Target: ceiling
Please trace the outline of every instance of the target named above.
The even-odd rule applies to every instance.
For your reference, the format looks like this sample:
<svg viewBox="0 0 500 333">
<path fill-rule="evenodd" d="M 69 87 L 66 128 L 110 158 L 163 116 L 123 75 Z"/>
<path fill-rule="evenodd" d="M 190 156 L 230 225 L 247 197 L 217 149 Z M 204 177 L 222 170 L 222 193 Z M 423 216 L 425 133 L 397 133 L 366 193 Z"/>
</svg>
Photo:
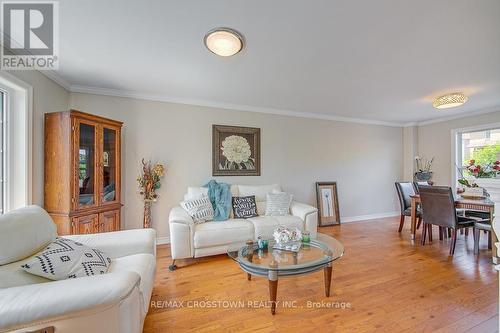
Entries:
<svg viewBox="0 0 500 333">
<path fill-rule="evenodd" d="M 319 118 L 344 119 L 395 124 L 404 124 L 492 109 L 500 105 L 500 0 L 378 0 L 272 1 L 214 0 L 210 1 L 64 0 L 60 2 L 60 67 L 57 74 L 75 90 L 134 96 L 192 104 L 208 105 L 244 110 L 303 115 Z M 233 28 L 245 35 L 246 45 L 242 52 L 231 58 L 217 57 L 205 48 L 202 41 L 206 32 L 219 25 Z M 435 110 L 431 101 L 442 93 L 462 91 L 470 97 L 468 104 L 455 109 Z"/>
</svg>

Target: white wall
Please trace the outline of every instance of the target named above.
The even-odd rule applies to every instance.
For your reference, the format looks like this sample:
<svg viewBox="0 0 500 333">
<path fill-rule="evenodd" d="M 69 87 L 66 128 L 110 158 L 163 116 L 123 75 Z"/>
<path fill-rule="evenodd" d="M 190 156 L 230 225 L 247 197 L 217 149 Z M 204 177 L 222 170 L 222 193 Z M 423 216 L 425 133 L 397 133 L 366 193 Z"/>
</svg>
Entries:
<svg viewBox="0 0 500 333">
<path fill-rule="evenodd" d="M 451 186 L 452 178 L 452 166 L 454 163 L 451 157 L 451 130 L 456 129 L 500 122 L 500 106 L 499 111 L 486 114 L 473 116 L 420 126 L 418 129 L 418 154 L 428 158 L 435 157 L 432 169 L 433 173 L 433 181 L 437 184 Z"/>
<path fill-rule="evenodd" d="M 393 185 L 394 181 L 411 177 L 413 168 L 412 159 L 415 154 L 427 157 L 435 157 L 433 169 L 436 184 L 451 185 L 451 129 L 500 122 L 500 107 L 498 112 L 474 116 L 403 129 L 399 128 L 262 114 L 115 97 L 69 93 L 63 88 L 37 71 L 14 71 L 10 74 L 33 86 L 33 203 L 43 205 L 43 179 L 44 151 L 43 113 L 67 110 L 70 105 L 74 108 L 124 121 L 123 144 L 123 171 L 124 223 L 126 228 L 136 228 L 141 226 L 142 214 L 142 204 L 137 193 L 135 179 L 140 169 L 140 158 L 145 157 L 167 163 L 167 175 L 160 193 L 162 197 L 154 209 L 154 223 L 161 236 L 168 236 L 167 216 L 170 208 L 178 203 L 188 185 L 201 185 L 211 178 L 211 124 L 224 124 L 260 127 L 262 131 L 262 177 L 232 177 L 218 178 L 231 183 L 261 184 L 276 182 L 281 184 L 299 200 L 315 204 L 314 182 L 336 180 L 339 186 L 340 206 L 341 214 L 344 220 L 366 215 L 383 214 L 397 210 Z"/>
<path fill-rule="evenodd" d="M 403 129 L 403 180 L 410 181 L 413 179 L 415 170 L 415 156 L 417 156 L 418 142 L 418 126 L 410 126 Z"/>
<path fill-rule="evenodd" d="M 211 108 L 125 98 L 73 93 L 71 97 L 71 107 L 80 110 L 123 121 L 123 178 L 124 224 L 126 228 L 139 228 L 142 224 L 142 203 L 137 192 L 136 178 L 140 170 L 140 161 L 142 157 L 166 163 L 167 173 L 159 192 L 161 196 L 153 211 L 153 222 L 161 237 L 168 236 L 168 214 L 170 209 L 179 203 L 188 185 L 201 185 L 211 179 L 211 124 L 220 124 L 257 127 L 261 128 L 262 177 L 216 177 L 230 183 L 255 184 L 279 183 L 300 201 L 315 204 L 315 181 L 338 181 L 340 210 L 342 216 L 347 217 L 394 212 L 397 208 L 393 182 L 402 178 L 402 128 L 309 119 Z"/>
<path fill-rule="evenodd" d="M 50 112 L 66 111 L 69 105 L 70 95 L 66 90 L 44 75 L 37 71 L 25 70 L 21 71 L 9 71 L 9 73 L 33 87 L 33 119 L 32 166 L 33 170 L 32 179 L 32 199 L 33 203 L 43 206 L 44 176 L 44 114 Z"/>
</svg>

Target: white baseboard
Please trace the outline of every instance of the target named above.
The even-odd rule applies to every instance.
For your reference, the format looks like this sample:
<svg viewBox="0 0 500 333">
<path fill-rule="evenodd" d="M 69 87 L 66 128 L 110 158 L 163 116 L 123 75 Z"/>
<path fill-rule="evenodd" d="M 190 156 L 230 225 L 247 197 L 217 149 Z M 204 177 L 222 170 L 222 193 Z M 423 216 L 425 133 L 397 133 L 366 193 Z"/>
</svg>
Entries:
<svg viewBox="0 0 500 333">
<path fill-rule="evenodd" d="M 157 237 L 157 242 L 156 240 L 157 245 L 170 244 L 170 239 L 167 235 L 167 237 Z"/>
<path fill-rule="evenodd" d="M 378 219 L 382 218 L 398 216 L 400 215 L 400 211 L 391 211 L 393 212 L 388 212 L 372 214 L 356 216 L 346 217 L 341 218 L 341 223 L 346 223 L 357 222 L 361 221 Z"/>
</svg>

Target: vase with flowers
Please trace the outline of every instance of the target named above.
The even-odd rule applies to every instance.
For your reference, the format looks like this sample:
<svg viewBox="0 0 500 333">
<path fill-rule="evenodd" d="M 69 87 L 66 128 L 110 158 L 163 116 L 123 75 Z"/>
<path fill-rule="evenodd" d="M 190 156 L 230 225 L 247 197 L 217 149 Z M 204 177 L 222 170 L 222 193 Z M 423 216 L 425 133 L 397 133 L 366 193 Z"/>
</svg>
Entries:
<svg viewBox="0 0 500 333">
<path fill-rule="evenodd" d="M 139 188 L 139 194 L 143 197 L 144 205 L 144 213 L 143 228 L 150 228 L 152 224 L 151 211 L 151 206 L 153 202 L 156 202 L 159 196 L 156 191 L 161 188 L 161 179 L 164 175 L 165 171 L 164 165 L 157 163 L 153 165 L 149 160 L 142 159 L 142 171 L 137 180 Z"/>
<path fill-rule="evenodd" d="M 469 175 L 475 178 L 496 178 L 500 173 L 500 161 L 496 161 L 492 163 L 488 163 L 481 165 L 476 163 L 475 159 L 471 159 L 467 165 L 463 167 Z"/>
<path fill-rule="evenodd" d="M 487 163 L 479 164 L 472 158 L 466 165 L 459 168 L 457 166 L 460 177 L 457 181 L 463 187 L 461 191 L 466 195 L 478 196 L 479 197 L 488 196 L 490 190 L 496 190 L 497 186 L 495 180 L 500 174 L 500 161 L 496 161 L 492 163 Z M 492 186 L 489 184 L 493 182 L 493 188 L 487 188 Z"/>
<path fill-rule="evenodd" d="M 414 175 L 414 180 L 417 181 L 421 182 L 426 181 L 430 181 L 432 178 L 432 173 L 431 169 L 434 158 L 433 156 L 433 158 L 429 160 L 425 158 L 423 158 L 419 156 L 415 156 L 416 170 L 415 174 Z"/>
</svg>

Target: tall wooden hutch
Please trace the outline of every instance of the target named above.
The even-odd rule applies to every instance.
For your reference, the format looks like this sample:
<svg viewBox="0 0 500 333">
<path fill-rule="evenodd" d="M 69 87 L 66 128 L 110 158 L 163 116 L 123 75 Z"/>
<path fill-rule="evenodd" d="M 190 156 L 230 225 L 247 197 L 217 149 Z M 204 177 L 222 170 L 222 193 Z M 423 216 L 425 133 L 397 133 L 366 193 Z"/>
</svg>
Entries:
<svg viewBox="0 0 500 333">
<path fill-rule="evenodd" d="M 120 230 L 121 196 L 121 132 L 122 122 L 108 119 L 74 110 L 45 114 L 45 175 L 44 196 L 45 208 L 56 223 L 59 235 L 96 233 Z"/>
</svg>

